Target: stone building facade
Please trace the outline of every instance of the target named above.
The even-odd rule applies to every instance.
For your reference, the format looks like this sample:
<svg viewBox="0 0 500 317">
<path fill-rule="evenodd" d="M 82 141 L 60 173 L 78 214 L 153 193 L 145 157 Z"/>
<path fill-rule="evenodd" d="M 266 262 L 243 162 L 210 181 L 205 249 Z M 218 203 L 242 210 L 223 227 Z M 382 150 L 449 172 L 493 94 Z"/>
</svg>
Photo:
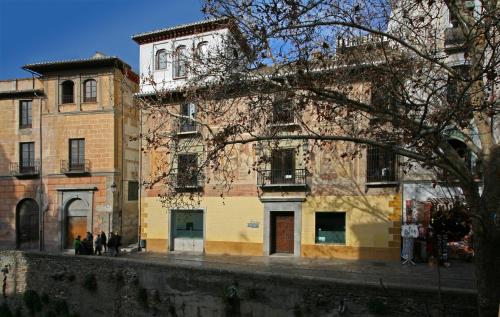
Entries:
<svg viewBox="0 0 500 317">
<path fill-rule="evenodd" d="M 304 257 L 362 259 L 400 259 L 401 198 L 395 157 L 390 154 L 364 149 L 362 155 L 352 160 L 344 160 L 340 155 L 346 145 L 340 143 L 312 154 L 308 162 L 303 155 L 312 144 L 308 141 L 282 140 L 277 149 L 266 148 L 266 145 L 239 144 L 231 163 L 236 170 L 231 189 L 222 199 L 214 184 L 207 185 L 203 180 L 214 177 L 208 169 L 195 179 L 190 179 L 189 189 L 201 193 L 199 205 L 188 208 L 163 204 L 158 195 L 162 189 L 157 185 L 142 192 L 140 234 L 147 250 L 156 252 L 187 251 L 211 254 L 224 254 L 266 256 L 278 253 Z M 222 20 L 210 20 L 136 35 L 132 37 L 140 46 L 140 72 L 156 81 L 156 86 L 146 79 L 141 84 L 139 98 L 154 98 L 159 90 L 170 96 L 180 89 L 187 78 L 175 76 L 175 53 L 182 48 L 188 47 L 187 59 L 194 58 L 200 44 L 205 42 L 209 49 L 226 42 L 221 37 L 236 37 L 232 28 Z M 147 151 L 142 158 L 142 179 L 152 178 L 174 167 L 177 171 L 176 178 L 204 155 L 203 129 L 181 122 L 170 122 L 171 133 L 178 134 L 178 146 L 186 150 L 173 157 L 160 148 Z M 196 116 L 196 105 L 183 103 L 182 97 L 165 102 L 165 106 L 187 117 Z M 265 153 L 277 158 L 261 169 L 253 170 L 252 165 Z M 153 124 L 151 117 L 143 113 L 143 130 L 148 131 Z M 360 91 L 369 88 L 370 83 L 358 80 L 353 83 Z M 291 122 L 280 122 L 292 128 L 294 133 L 301 127 Z M 176 188 L 181 191 L 186 189 L 181 185 Z"/>
<path fill-rule="evenodd" d="M 124 243 L 135 242 L 137 235 L 137 199 L 139 154 L 138 143 L 129 139 L 137 135 L 139 128 L 139 118 L 133 104 L 133 94 L 138 90 L 138 77 L 124 61 L 98 53 L 90 59 L 47 62 L 26 65 L 22 67 L 33 74 L 32 78 L 0 81 L 0 202 L 0 247 L 5 248 L 60 250 L 72 248 L 72 241 L 78 235 L 84 236 L 86 232 L 120 232 Z"/>
</svg>

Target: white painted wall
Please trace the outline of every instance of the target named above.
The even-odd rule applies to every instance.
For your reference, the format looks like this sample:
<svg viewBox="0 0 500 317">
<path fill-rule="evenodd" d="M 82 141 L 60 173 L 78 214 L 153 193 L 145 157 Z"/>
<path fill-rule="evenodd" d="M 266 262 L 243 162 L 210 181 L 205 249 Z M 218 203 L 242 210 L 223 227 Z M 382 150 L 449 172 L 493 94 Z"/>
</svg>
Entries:
<svg viewBox="0 0 500 317">
<path fill-rule="evenodd" d="M 216 52 L 224 50 L 231 35 L 228 29 L 222 29 L 214 31 L 198 34 L 191 36 L 182 37 L 140 45 L 140 74 L 141 78 L 140 93 L 146 93 L 155 92 L 156 89 L 144 79 L 152 77 L 157 86 L 156 90 L 163 89 L 171 90 L 177 88 L 186 83 L 186 79 L 173 79 L 173 54 L 176 48 L 182 45 L 186 46 L 189 61 L 193 61 L 193 54 L 198 44 L 205 41 L 208 42 L 208 52 Z M 166 69 L 159 70 L 155 70 L 155 53 L 161 49 L 165 49 L 168 55 L 167 60 L 167 65 Z"/>
</svg>

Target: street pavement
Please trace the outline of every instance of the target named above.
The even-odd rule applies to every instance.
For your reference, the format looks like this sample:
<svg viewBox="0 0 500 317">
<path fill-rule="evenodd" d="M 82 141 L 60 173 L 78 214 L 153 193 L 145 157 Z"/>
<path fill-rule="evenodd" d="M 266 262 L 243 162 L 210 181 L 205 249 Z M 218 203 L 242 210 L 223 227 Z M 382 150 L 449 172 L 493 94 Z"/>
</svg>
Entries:
<svg viewBox="0 0 500 317">
<path fill-rule="evenodd" d="M 167 254 L 159 254 L 143 252 L 136 252 L 122 255 L 118 259 L 125 261 L 137 261 L 185 267 L 201 268 L 213 270 L 248 273 L 256 273 L 327 280 L 358 284 L 366 284 L 418 289 L 437 289 L 439 279 L 442 289 L 474 293 L 475 287 L 474 269 L 472 263 L 457 260 L 452 262 L 449 268 L 440 267 L 438 272 L 437 267 L 422 263 L 418 263 L 414 266 L 410 265 L 403 265 L 399 262 L 342 260 L 336 259 L 319 259 L 299 258 L 283 255 L 274 255 L 267 257 L 230 256 L 226 255 L 201 255 L 175 252 Z"/>
</svg>

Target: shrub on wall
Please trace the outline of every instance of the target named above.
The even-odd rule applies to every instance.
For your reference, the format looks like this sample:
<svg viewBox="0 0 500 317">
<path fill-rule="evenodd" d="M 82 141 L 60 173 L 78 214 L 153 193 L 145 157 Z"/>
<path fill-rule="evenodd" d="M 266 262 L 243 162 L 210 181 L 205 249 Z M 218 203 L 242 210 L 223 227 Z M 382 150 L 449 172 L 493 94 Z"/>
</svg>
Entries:
<svg viewBox="0 0 500 317">
<path fill-rule="evenodd" d="M 7 303 L 3 303 L 0 307 L 0 316 L 5 317 L 13 317 L 12 313 Z"/>
<path fill-rule="evenodd" d="M 37 292 L 33 290 L 26 290 L 23 295 L 23 301 L 26 306 L 32 315 L 33 315 L 41 310 L 42 306 L 40 298 Z"/>
</svg>

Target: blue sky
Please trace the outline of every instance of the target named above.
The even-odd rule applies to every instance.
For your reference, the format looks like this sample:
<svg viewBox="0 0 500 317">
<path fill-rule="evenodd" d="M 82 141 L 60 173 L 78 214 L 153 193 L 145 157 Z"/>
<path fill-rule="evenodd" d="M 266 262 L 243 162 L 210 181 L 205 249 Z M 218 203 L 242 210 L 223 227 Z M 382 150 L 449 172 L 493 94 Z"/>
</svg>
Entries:
<svg viewBox="0 0 500 317">
<path fill-rule="evenodd" d="M 20 68 L 24 65 L 36 62 L 90 57 L 97 51 L 120 57 L 138 71 L 139 47 L 130 37 L 134 34 L 184 23 L 190 23 L 204 18 L 201 12 L 202 0 L 46 0 L 0 0 L 0 80 L 31 76 Z"/>
</svg>

